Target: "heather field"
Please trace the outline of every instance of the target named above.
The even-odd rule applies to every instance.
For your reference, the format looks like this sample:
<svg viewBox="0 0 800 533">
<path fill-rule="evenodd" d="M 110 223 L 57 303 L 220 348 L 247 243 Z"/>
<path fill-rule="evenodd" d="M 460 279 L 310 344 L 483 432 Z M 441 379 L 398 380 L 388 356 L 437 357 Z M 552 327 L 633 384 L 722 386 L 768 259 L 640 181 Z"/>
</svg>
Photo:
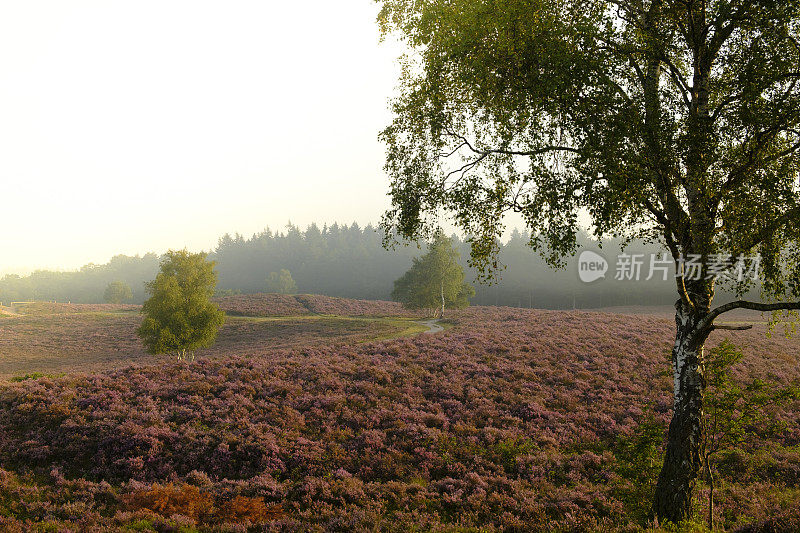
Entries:
<svg viewBox="0 0 800 533">
<path fill-rule="evenodd" d="M 229 314 L 234 315 L 257 317 L 282 316 L 293 316 L 313 314 L 347 316 L 392 317 L 418 317 L 421 313 L 405 310 L 398 302 L 348 299 L 332 297 L 321 295 L 290 295 L 257 293 L 241 295 L 228 296 L 217 299 L 218 305 Z"/>
<path fill-rule="evenodd" d="M 14 313 L 29 316 L 67 314 L 129 312 L 138 310 L 140 306 L 121 304 L 79 304 L 48 302 L 25 302 L 16 304 L 9 309 Z"/>
<path fill-rule="evenodd" d="M 273 294 L 246 294 L 218 298 L 216 302 L 220 308 L 230 315 L 249 316 L 253 317 L 262 316 L 293 316 L 310 314 L 309 310 L 291 295 Z"/>
<path fill-rule="evenodd" d="M 101 372 L 30 379 L 0 387 L 0 528 L 9 531 L 151 531 L 638 531 L 646 529 L 649 500 L 660 462 L 661 438 L 670 415 L 672 386 L 668 357 L 674 325 L 668 316 L 535 311 L 484 307 L 451 313 L 452 327 L 441 333 L 364 342 L 368 335 L 401 335 L 389 321 L 386 332 L 360 331 L 354 323 L 375 327 L 375 320 L 337 318 L 356 329 L 329 342 L 316 342 L 324 331 L 304 332 L 295 343 L 279 344 L 296 327 L 324 324 L 311 317 L 230 320 L 213 354 L 187 364 L 168 361 Z M 771 415 L 783 425 L 779 437 L 748 442 L 722 456 L 716 511 L 719 526 L 734 532 L 798 531 L 800 516 L 800 405 L 793 404 Z M 714 333 L 711 346 L 728 337 L 747 353 L 735 372 L 737 381 L 758 377 L 784 383 L 800 377 L 800 340 L 765 336 L 766 326 L 759 323 L 753 331 Z M 117 314 L 94 349 L 133 348 L 134 338 L 121 336 L 136 315 Z M 50 341 L 77 342 L 83 335 L 69 336 L 69 322 L 60 323 Z M 46 338 L 47 323 L 27 323 L 30 338 Z M 0 349 L 6 354 L 10 340 L 5 325 L 21 318 L 5 318 Z M 278 324 L 288 329 L 271 337 L 258 328 Z M 705 513 L 702 485 L 696 512 Z"/>
</svg>

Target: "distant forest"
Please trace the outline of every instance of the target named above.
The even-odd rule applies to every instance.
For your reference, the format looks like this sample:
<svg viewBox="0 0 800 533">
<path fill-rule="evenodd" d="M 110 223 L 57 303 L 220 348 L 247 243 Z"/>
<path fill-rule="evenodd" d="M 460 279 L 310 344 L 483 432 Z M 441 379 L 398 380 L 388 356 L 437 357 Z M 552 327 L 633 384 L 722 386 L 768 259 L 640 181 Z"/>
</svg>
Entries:
<svg viewBox="0 0 800 533">
<path fill-rule="evenodd" d="M 415 245 L 400 245 L 388 250 L 382 246 L 382 233 L 372 226 L 342 225 L 335 224 L 321 228 L 313 224 L 304 231 L 292 224 L 279 233 L 266 230 L 251 237 L 224 235 L 209 257 L 216 261 L 219 278 L 218 290 L 222 293 L 245 293 L 264 292 L 268 274 L 285 269 L 290 270 L 299 292 L 360 299 L 389 299 L 394 281 L 410 267 L 413 258 L 425 252 Z M 495 305 L 552 309 L 590 308 L 632 305 L 671 305 L 676 298 L 674 280 L 663 281 L 660 276 L 651 281 L 614 281 L 616 256 L 620 251 L 620 242 L 605 241 L 601 250 L 587 235 L 580 236 L 581 249 L 594 249 L 610 260 L 606 279 L 587 284 L 580 281 L 577 272 L 577 258 L 572 258 L 564 270 L 553 270 L 528 245 L 528 234 L 514 231 L 509 241 L 501 245 L 500 260 L 503 265 L 498 281 L 490 285 L 475 282 L 476 296 L 472 301 L 472 305 Z M 39 300 L 80 303 L 100 303 L 108 283 L 121 280 L 132 287 L 134 303 L 141 303 L 145 298 L 144 283 L 155 277 L 160 259 L 157 254 L 150 253 L 143 256 L 116 256 L 104 265 L 87 264 L 76 272 L 37 271 L 28 276 L 7 275 L 0 280 L 0 302 Z M 468 266 L 469 244 L 454 235 L 469 282 L 475 280 L 476 272 Z M 625 253 L 661 253 L 658 247 L 636 242 L 626 248 Z M 646 264 L 642 269 L 643 278 L 647 276 Z"/>
</svg>

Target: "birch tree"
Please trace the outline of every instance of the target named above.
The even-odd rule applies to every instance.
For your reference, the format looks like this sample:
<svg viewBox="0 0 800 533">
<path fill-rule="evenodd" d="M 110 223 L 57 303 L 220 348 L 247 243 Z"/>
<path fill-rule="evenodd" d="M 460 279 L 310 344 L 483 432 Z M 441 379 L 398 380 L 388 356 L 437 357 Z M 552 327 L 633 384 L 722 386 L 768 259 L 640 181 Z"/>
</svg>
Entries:
<svg viewBox="0 0 800 533">
<path fill-rule="evenodd" d="M 392 298 L 402 303 L 404 307 L 412 309 L 427 309 L 434 317 L 438 311 L 439 319 L 443 317 L 446 308 L 462 308 L 469 305 L 469 300 L 475 293 L 473 287 L 464 281 L 464 271 L 458 261 L 460 255 L 453 247 L 451 240 L 440 231 L 436 231 L 427 253 L 421 257 L 413 259 L 412 267 L 400 278 L 395 281 Z"/>
<path fill-rule="evenodd" d="M 532 235 L 529 243 L 557 267 L 576 250 L 576 236 L 582 216 L 590 222 L 596 237 L 642 237 L 660 242 L 676 263 L 676 335 L 672 355 L 674 375 L 674 412 L 653 506 L 657 518 L 677 522 L 688 518 L 702 460 L 700 449 L 704 386 L 704 343 L 724 313 L 742 308 L 769 312 L 800 309 L 800 195 L 798 185 L 800 134 L 800 47 L 798 43 L 800 0 L 377 0 L 383 6 L 378 20 L 384 32 L 399 36 L 408 46 L 391 124 L 380 135 L 386 146 L 392 206 L 383 219 L 385 228 L 411 240 L 431 233 L 437 212 L 448 212 L 471 239 L 473 264 L 491 271 L 506 212 L 520 213 Z M 764 300 L 713 304 L 719 283 L 710 266 L 721 257 L 729 266 L 760 253 Z M 699 276 L 687 276 L 684 260 L 698 256 Z M 733 287 L 741 294 L 753 280 L 736 280 Z"/>
<path fill-rule="evenodd" d="M 224 321 L 224 313 L 211 301 L 217 282 L 217 277 L 214 271 L 214 262 L 207 260 L 205 254 L 194 254 L 184 251 L 168 251 L 161 263 L 161 268 L 155 280 L 146 284 L 146 289 L 150 296 L 142 307 L 143 321 L 137 332 L 149 352 L 153 354 L 173 354 L 180 360 L 192 357 L 195 350 L 212 346 Z"/>
</svg>

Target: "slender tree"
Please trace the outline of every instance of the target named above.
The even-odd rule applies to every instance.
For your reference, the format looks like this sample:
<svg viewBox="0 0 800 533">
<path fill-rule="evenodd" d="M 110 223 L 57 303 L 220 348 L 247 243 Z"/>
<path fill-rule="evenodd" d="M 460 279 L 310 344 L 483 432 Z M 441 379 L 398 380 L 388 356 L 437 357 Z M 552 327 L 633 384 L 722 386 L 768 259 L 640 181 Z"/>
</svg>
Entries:
<svg viewBox="0 0 800 533">
<path fill-rule="evenodd" d="M 194 254 L 184 251 L 169 251 L 161 262 L 161 269 L 155 280 L 145 285 L 150 297 L 142 306 L 143 321 L 138 332 L 149 352 L 155 354 L 169 353 L 176 355 L 179 360 L 184 359 L 195 350 L 213 345 L 219 329 L 224 324 L 224 313 L 211 301 L 217 280 L 213 262 L 207 260 L 205 253 Z"/>
<path fill-rule="evenodd" d="M 714 531 L 714 492 L 716 487 L 715 464 L 718 455 L 757 439 L 761 447 L 768 438 L 778 438 L 785 428 L 775 421 L 781 418 L 775 416 L 775 411 L 800 397 L 800 384 L 785 386 L 756 379 L 744 384 L 732 379 L 729 371 L 744 358 L 743 353 L 726 340 L 708 353 L 706 364 L 707 391 L 703 421 L 703 440 L 701 449 L 706 478 L 709 486 L 707 525 L 709 530 Z"/>
<path fill-rule="evenodd" d="M 412 240 L 431 231 L 437 210 L 453 213 L 456 223 L 472 237 L 472 262 L 481 267 L 492 266 L 506 211 L 520 212 L 532 235 L 530 244 L 556 266 L 575 251 L 579 221 L 585 215 L 597 237 L 642 237 L 661 242 L 677 265 L 676 339 L 673 351 L 674 411 L 653 507 L 658 519 L 678 522 L 689 517 L 700 467 L 704 382 L 704 344 L 719 315 L 738 308 L 772 311 L 800 309 L 800 193 L 798 189 L 800 134 L 800 0 L 377 0 L 383 6 L 378 20 L 384 31 L 399 34 L 409 46 L 392 123 L 380 135 L 386 145 L 392 207 L 383 219 L 385 228 Z M 761 254 L 763 292 L 773 303 L 740 300 L 714 307 L 718 265 L 737 266 L 737 259 Z M 687 270 L 685 261 L 696 256 L 699 270 Z M 736 280 L 741 292 L 748 282 Z"/>
<path fill-rule="evenodd" d="M 427 309 L 434 317 L 438 311 L 440 318 L 444 316 L 445 308 L 462 308 L 469 305 L 469 299 L 475 294 L 472 286 L 464 282 L 464 272 L 458 261 L 459 254 L 453 247 L 451 239 L 438 230 L 429 246 L 428 252 L 420 258 L 414 258 L 412 266 L 402 277 L 395 281 L 392 298 L 402 303 L 404 307 L 412 309 Z"/>
</svg>

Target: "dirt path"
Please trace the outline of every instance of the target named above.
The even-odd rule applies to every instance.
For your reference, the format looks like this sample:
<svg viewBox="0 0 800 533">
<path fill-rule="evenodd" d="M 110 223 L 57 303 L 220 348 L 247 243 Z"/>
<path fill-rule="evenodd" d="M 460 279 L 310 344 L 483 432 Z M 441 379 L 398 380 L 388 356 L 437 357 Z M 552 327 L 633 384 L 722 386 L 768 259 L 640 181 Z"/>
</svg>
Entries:
<svg viewBox="0 0 800 533">
<path fill-rule="evenodd" d="M 444 327 L 439 324 L 437 319 L 430 319 L 432 320 L 418 321 L 416 322 L 427 327 L 429 331 L 422 332 L 426 334 L 431 334 L 440 332 L 444 330 Z"/>
</svg>

